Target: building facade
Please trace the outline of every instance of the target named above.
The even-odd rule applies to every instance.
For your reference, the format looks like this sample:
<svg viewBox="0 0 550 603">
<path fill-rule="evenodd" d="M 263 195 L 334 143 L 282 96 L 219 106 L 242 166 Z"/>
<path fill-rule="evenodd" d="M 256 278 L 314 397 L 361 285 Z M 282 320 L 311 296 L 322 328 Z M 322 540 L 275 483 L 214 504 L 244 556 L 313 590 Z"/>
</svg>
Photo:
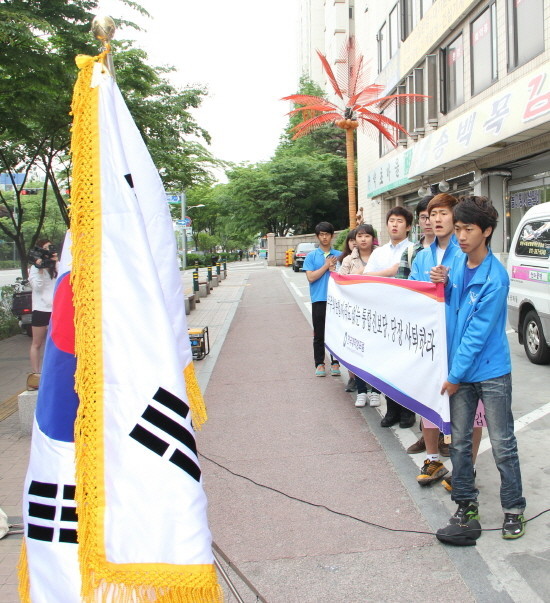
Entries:
<svg viewBox="0 0 550 603">
<path fill-rule="evenodd" d="M 507 252 L 516 224 L 530 206 L 550 200 L 550 0 L 355 0 L 352 6 L 346 2 L 351 17 L 348 33 L 354 32 L 360 49 L 370 62 L 370 82 L 384 87 L 383 94 L 416 93 L 428 96 L 423 102 L 392 104 L 383 107 L 383 112 L 404 126 L 409 135 L 397 133 L 398 147 L 394 148 L 375 132 L 357 132 L 358 205 L 363 207 L 365 217 L 382 232 L 386 210 L 395 205 L 414 207 L 425 191 L 485 195 L 492 199 L 500 214 L 499 225 L 492 242 L 494 252 Z M 325 0 L 325 14 L 341 3 Z"/>
</svg>

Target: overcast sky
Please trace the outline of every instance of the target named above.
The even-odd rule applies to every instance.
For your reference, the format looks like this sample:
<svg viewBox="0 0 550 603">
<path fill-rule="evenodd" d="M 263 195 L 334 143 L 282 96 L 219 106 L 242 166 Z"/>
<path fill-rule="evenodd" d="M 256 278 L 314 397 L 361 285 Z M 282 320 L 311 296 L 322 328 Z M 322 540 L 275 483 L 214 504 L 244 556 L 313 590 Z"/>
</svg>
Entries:
<svg viewBox="0 0 550 603">
<path fill-rule="evenodd" d="M 196 118 L 212 137 L 211 151 L 217 158 L 235 162 L 255 162 L 268 160 L 274 151 L 287 120 L 288 105 L 279 98 L 296 92 L 298 79 L 297 34 L 299 0 L 278 0 L 274 3 L 260 0 L 178 0 L 137 0 L 151 14 L 152 20 L 145 19 L 123 7 L 117 0 L 99 0 L 100 12 L 116 18 L 123 15 L 141 25 L 148 33 L 142 34 L 119 33 L 114 37 L 135 37 L 142 48 L 148 52 L 151 65 L 170 64 L 178 70 L 170 77 L 177 86 L 202 85 L 208 88 L 208 96 L 201 108 L 195 111 Z"/>
</svg>

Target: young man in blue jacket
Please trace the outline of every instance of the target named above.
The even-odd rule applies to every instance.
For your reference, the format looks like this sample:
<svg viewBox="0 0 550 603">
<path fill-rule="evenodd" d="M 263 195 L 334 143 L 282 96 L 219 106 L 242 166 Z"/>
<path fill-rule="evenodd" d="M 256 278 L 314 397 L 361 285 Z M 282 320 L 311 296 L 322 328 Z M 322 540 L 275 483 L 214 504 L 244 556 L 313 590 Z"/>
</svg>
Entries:
<svg viewBox="0 0 550 603">
<path fill-rule="evenodd" d="M 498 212 L 486 197 L 468 196 L 462 198 L 454 210 L 455 235 L 464 254 L 456 256 L 449 269 L 441 265 L 432 268 L 431 281 L 445 283 L 448 358 L 449 372 L 440 392 L 449 394 L 452 433 L 451 456 L 453 467 L 452 499 L 458 504 L 457 512 L 450 518 L 448 525 L 437 532 L 438 540 L 454 544 L 473 544 L 479 535 L 478 491 L 475 486 L 472 456 L 472 435 L 474 418 L 479 398 L 485 403 L 486 420 L 494 458 L 501 477 L 500 495 L 504 518 L 501 536 L 506 539 L 520 538 L 525 532 L 524 510 L 526 503 L 522 493 L 522 483 L 512 409 L 511 359 L 506 331 L 507 298 L 509 287 L 508 274 L 500 262 L 492 253 L 489 246 L 498 218 Z"/>
<path fill-rule="evenodd" d="M 315 226 L 315 234 L 319 242 L 319 247 L 308 253 L 304 261 L 303 268 L 306 274 L 310 287 L 310 293 L 312 308 L 313 342 L 315 374 L 318 378 L 326 376 L 325 361 L 325 345 L 324 341 L 328 280 L 330 276 L 330 271 L 334 271 L 340 252 L 332 247 L 332 240 L 334 236 L 334 226 L 327 222 L 321 222 Z M 331 367 L 330 371 L 332 376 L 337 376 L 341 375 L 339 362 L 331 356 Z"/>
<path fill-rule="evenodd" d="M 427 211 L 431 227 L 435 235 L 435 240 L 427 247 L 418 252 L 412 264 L 409 280 L 430 281 L 430 272 L 433 267 L 439 265 L 450 266 L 456 255 L 463 255 L 454 234 L 453 209 L 458 202 L 457 198 L 447 193 L 440 193 L 432 198 L 427 205 Z M 440 459 L 440 432 L 438 427 L 429 421 L 422 419 L 422 435 L 426 453 L 426 459 L 417 479 L 419 485 L 426 486 L 431 484 L 445 476 L 449 472 Z"/>
</svg>

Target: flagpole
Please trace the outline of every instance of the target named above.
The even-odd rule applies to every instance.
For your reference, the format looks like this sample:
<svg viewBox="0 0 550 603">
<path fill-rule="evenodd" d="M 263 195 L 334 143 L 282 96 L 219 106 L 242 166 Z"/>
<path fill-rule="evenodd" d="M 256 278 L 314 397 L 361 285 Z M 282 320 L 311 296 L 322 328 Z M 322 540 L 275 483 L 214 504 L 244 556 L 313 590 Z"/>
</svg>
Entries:
<svg viewBox="0 0 550 603">
<path fill-rule="evenodd" d="M 92 22 L 92 32 L 95 38 L 101 41 L 103 46 L 103 51 L 107 52 L 106 59 L 106 65 L 113 79 L 116 79 L 114 64 L 111 52 L 110 51 L 110 42 L 113 38 L 116 30 L 116 26 L 114 21 L 110 16 L 104 15 L 97 15 Z"/>
</svg>

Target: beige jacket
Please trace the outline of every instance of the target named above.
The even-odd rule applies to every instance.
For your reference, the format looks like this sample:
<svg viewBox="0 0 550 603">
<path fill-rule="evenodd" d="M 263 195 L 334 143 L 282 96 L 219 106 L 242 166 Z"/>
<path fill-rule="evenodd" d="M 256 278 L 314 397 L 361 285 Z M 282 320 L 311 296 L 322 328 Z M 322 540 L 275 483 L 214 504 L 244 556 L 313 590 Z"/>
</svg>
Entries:
<svg viewBox="0 0 550 603">
<path fill-rule="evenodd" d="M 359 250 L 356 248 L 354 248 L 350 255 L 346 256 L 343 261 L 339 270 L 339 274 L 362 274 L 365 267 L 365 265 L 361 259 L 359 254 Z"/>
</svg>

